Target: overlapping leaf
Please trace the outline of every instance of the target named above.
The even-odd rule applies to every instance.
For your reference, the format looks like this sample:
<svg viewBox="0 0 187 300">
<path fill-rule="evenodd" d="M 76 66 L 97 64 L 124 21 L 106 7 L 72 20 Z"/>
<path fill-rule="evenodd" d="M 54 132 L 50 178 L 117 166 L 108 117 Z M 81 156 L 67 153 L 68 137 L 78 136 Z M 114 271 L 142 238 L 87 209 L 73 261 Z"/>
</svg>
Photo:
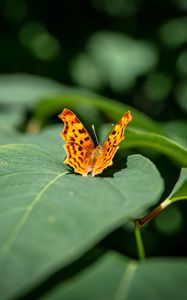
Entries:
<svg viewBox="0 0 187 300">
<path fill-rule="evenodd" d="M 187 259 L 152 259 L 140 264 L 118 255 L 114 253 L 109 253 L 92 266 L 77 276 L 69 282 L 60 285 L 55 289 L 51 291 L 48 295 L 41 298 L 43 300 L 62 300 L 87 300 L 88 298 L 91 300 L 101 300 L 105 299 L 110 300 L 121 300 L 150 299 L 157 300 L 157 299 L 166 300 L 185 300 L 187 292 Z"/>
<path fill-rule="evenodd" d="M 187 201 L 187 168 L 183 168 L 181 171 L 179 178 L 172 191 L 169 197 L 167 198 L 172 202 L 176 202 L 174 201 L 182 200 L 186 199 Z"/>
</svg>

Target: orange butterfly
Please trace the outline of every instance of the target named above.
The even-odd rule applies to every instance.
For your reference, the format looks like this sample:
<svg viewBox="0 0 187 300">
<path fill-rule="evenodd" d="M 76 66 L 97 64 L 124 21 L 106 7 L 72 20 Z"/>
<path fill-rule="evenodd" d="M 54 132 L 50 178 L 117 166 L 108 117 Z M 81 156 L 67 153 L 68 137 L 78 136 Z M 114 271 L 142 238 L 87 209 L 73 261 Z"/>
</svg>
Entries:
<svg viewBox="0 0 187 300">
<path fill-rule="evenodd" d="M 88 132 L 80 121 L 72 111 L 68 109 L 64 109 L 62 113 L 58 116 L 64 123 L 64 129 L 59 135 L 68 143 L 64 145 L 64 147 L 67 153 L 67 157 L 64 162 L 74 168 L 74 171 L 81 174 L 86 177 L 89 172 L 94 176 L 103 172 L 104 169 L 113 164 L 112 160 L 115 154 L 119 147 L 119 143 L 124 139 L 124 130 L 126 126 L 132 119 L 132 117 L 129 111 L 123 115 L 119 122 L 116 125 L 109 135 L 103 146 L 99 144 L 95 148 L 93 141 Z"/>
</svg>

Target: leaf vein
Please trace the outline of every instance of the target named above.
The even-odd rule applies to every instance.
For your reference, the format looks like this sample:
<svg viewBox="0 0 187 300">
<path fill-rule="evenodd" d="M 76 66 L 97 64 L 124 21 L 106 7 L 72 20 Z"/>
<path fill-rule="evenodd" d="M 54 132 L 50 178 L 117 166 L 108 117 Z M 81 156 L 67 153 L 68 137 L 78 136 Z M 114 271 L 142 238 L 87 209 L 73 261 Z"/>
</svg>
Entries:
<svg viewBox="0 0 187 300">
<path fill-rule="evenodd" d="M 41 199 L 45 192 L 49 189 L 52 184 L 62 176 L 66 174 L 66 172 L 64 173 L 58 174 L 58 175 L 47 183 L 34 198 L 30 204 L 27 208 L 25 212 L 20 220 L 14 228 L 13 232 L 12 233 L 4 245 L 1 250 L 1 253 L 3 253 L 2 260 L 1 264 L 3 264 L 5 260 L 6 257 L 11 250 L 13 244 L 20 233 L 22 229 L 29 217 L 35 206 Z"/>
<path fill-rule="evenodd" d="M 5 177 L 18 175 L 29 174 L 44 174 L 55 175 L 59 175 L 59 173 L 51 172 L 31 172 L 28 171 L 24 172 L 17 172 L 9 174 L 1 175 L 0 178 Z"/>
<path fill-rule="evenodd" d="M 130 262 L 125 271 L 123 275 L 122 276 L 121 280 L 119 284 L 118 290 L 116 292 L 116 296 L 115 294 L 114 300 L 123 300 L 127 299 L 130 287 L 132 281 L 136 270 L 138 266 L 139 265 L 135 262 Z"/>
</svg>

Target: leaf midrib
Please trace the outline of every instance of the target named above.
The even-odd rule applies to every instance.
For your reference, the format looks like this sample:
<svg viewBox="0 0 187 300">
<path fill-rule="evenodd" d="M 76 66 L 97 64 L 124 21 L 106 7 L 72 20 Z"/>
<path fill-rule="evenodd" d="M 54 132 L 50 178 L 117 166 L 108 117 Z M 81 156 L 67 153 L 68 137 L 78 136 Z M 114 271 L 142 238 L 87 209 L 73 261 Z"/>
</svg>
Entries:
<svg viewBox="0 0 187 300">
<path fill-rule="evenodd" d="M 24 172 L 17 172 L 9 174 L 1 175 L 0 174 L 0 178 L 2 178 L 12 176 L 27 174 L 40 174 L 55 175 L 59 175 L 59 173 L 51 172 L 34 172 L 36 171 L 30 172 L 26 171 Z"/>
<path fill-rule="evenodd" d="M 118 290 L 117 288 L 116 293 L 113 300 L 126 300 L 128 296 L 128 294 L 130 287 L 131 283 L 133 279 L 138 266 L 138 263 L 134 261 L 131 261 L 127 266 L 127 267 L 124 272 L 119 283 Z"/>
</svg>

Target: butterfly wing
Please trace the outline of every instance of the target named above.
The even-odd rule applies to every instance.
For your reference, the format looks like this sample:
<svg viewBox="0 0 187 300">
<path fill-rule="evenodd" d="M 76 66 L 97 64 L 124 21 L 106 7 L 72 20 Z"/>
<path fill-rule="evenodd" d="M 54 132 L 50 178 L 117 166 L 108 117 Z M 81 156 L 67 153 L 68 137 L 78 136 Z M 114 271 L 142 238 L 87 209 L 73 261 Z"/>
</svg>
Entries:
<svg viewBox="0 0 187 300">
<path fill-rule="evenodd" d="M 64 161 L 64 163 L 69 165 L 74 168 L 74 172 L 81 174 L 84 176 L 87 176 L 88 171 L 87 171 L 90 159 L 89 160 L 89 156 L 87 156 L 87 151 L 84 149 L 82 148 L 81 150 L 80 146 L 75 143 L 67 143 L 69 144 L 65 144 L 64 147 L 66 151 L 67 155 L 67 157 Z"/>
<path fill-rule="evenodd" d="M 94 144 L 88 132 L 80 121 L 72 111 L 68 109 L 64 109 L 62 113 L 58 117 L 64 122 L 64 128 L 60 135 L 67 143 L 64 147 L 67 153 L 67 158 L 63 163 L 68 164 L 74 168 L 74 171 L 83 175 L 87 175 L 87 167 L 89 163 L 91 153 L 93 152 L 94 148 Z"/>
<path fill-rule="evenodd" d="M 116 125 L 109 135 L 105 143 L 104 144 L 102 154 L 98 159 L 94 166 L 92 173 L 93 177 L 94 176 L 101 173 L 107 167 L 113 164 L 113 158 L 115 154 L 119 147 L 119 143 L 124 139 L 124 130 L 127 124 L 132 120 L 132 117 L 129 110 L 128 112 L 124 114 L 120 120 Z"/>
</svg>

